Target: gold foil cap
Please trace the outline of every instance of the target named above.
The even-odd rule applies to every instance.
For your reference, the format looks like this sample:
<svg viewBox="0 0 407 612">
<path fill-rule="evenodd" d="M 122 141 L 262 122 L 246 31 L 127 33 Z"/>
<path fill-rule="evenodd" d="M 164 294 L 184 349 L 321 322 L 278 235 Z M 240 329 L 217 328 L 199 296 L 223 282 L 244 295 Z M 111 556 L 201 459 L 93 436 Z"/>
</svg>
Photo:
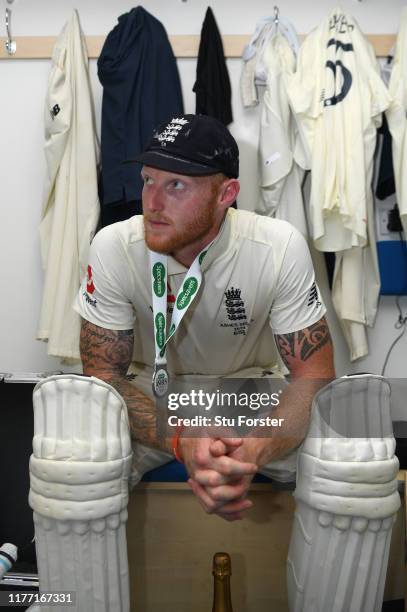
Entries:
<svg viewBox="0 0 407 612">
<path fill-rule="evenodd" d="M 229 554 L 224 552 L 219 552 L 214 554 L 213 561 L 213 575 L 220 577 L 229 576 L 232 574 L 231 569 L 231 560 Z"/>
</svg>

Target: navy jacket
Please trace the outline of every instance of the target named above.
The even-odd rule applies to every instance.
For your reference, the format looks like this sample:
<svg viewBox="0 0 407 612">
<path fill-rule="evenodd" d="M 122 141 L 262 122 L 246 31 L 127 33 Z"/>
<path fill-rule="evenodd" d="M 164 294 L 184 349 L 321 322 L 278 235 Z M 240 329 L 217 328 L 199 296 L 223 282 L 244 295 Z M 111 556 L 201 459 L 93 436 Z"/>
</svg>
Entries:
<svg viewBox="0 0 407 612">
<path fill-rule="evenodd" d="M 123 164 L 124 160 L 131 158 L 140 153 L 149 141 L 156 125 L 184 112 L 180 81 L 175 58 L 165 30 L 162 24 L 142 7 L 138 7 L 119 17 L 117 25 L 108 35 L 98 61 L 98 75 L 103 88 L 101 144 L 102 173 L 101 178 L 102 209 L 108 205 L 123 206 L 135 215 L 140 204 L 142 185 L 140 175 L 141 165 L 137 163 Z M 128 204 L 136 200 L 133 207 Z"/>
</svg>

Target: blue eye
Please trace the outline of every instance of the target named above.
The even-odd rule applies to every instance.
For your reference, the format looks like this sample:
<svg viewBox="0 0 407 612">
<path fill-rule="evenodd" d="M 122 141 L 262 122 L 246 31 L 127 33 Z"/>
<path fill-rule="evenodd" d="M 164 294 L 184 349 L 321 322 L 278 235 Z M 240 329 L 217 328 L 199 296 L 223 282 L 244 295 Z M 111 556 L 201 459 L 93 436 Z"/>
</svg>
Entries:
<svg viewBox="0 0 407 612">
<path fill-rule="evenodd" d="M 184 188 L 184 183 L 182 181 L 178 180 L 174 180 L 172 183 L 173 187 L 177 190 L 180 190 Z"/>
</svg>

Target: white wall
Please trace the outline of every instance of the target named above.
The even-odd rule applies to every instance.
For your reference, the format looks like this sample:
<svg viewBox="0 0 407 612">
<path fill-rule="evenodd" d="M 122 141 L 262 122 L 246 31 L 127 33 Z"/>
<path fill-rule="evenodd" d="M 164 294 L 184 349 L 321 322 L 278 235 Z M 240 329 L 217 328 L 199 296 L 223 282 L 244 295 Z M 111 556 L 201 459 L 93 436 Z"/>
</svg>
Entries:
<svg viewBox="0 0 407 612">
<path fill-rule="evenodd" d="M 0 62 L 0 238 L 1 252 L 0 283 L 0 371 L 41 371 L 61 368 L 59 361 L 46 355 L 46 345 L 34 339 L 39 314 L 42 286 L 38 231 L 41 210 L 42 186 L 45 167 L 43 152 L 43 103 L 50 60 L 4 61 Z M 74 7 L 78 9 L 83 30 L 88 35 L 105 35 L 115 26 L 118 16 L 137 5 L 127 0 L 104 1 L 86 0 L 74 2 L 70 0 L 16 0 L 12 5 L 12 30 L 15 36 L 36 35 L 57 35 Z M 233 105 L 235 121 L 231 128 L 241 147 L 241 172 L 242 192 L 239 205 L 251 208 L 256 197 L 256 152 L 258 128 L 258 109 L 243 110 L 238 89 L 241 60 L 228 60 L 233 92 Z M 376 326 L 370 333 L 371 355 L 352 367 L 349 363 L 343 340 L 332 317 L 338 373 L 354 370 L 379 372 L 388 346 L 397 333 L 393 326 L 397 316 L 393 298 L 382 298 Z M 153 0 L 140 3 L 163 23 L 169 34 L 199 34 L 207 5 L 203 0 Z M 273 4 L 264 0 L 242 1 L 212 0 L 211 4 L 222 34 L 251 34 L 258 19 L 272 12 Z M 352 13 L 366 33 L 396 33 L 404 0 L 387 0 L 384 11 L 382 0 L 342 0 L 342 8 Z M 320 22 L 335 4 L 321 0 L 306 3 L 299 0 L 285 0 L 280 6 L 281 14 L 291 20 L 299 33 L 305 33 Z M 178 60 L 183 89 L 186 112 L 194 112 L 195 103 L 192 88 L 195 78 L 196 61 L 191 59 Z M 394 352 L 386 373 L 394 377 L 406 376 L 405 359 L 407 344 L 407 333 Z M 96 75 L 96 61 L 92 60 L 90 67 L 98 124 L 100 120 L 102 90 Z M 1 16 L 8 4 L 1 0 Z M 407 311 L 407 297 L 404 306 Z"/>
</svg>

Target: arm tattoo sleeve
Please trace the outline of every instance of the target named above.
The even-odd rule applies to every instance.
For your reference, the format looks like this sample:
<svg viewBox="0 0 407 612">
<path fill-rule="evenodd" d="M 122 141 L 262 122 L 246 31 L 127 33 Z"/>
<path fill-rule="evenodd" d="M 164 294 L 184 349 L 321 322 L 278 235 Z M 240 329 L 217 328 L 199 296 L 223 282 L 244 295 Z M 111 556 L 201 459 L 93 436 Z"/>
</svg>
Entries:
<svg viewBox="0 0 407 612">
<path fill-rule="evenodd" d="M 145 444 L 168 451 L 168 442 L 162 435 L 158 436 L 157 417 L 155 403 L 126 379 L 126 374 L 132 358 L 134 339 L 133 330 L 109 330 L 95 325 L 87 321 L 83 320 L 82 324 L 80 348 L 84 374 L 91 375 L 101 379 L 115 387 L 125 401 L 127 406 L 131 432 L 133 438 Z"/>
<path fill-rule="evenodd" d="M 99 327 L 87 321 L 83 321 L 82 325 L 80 347 L 81 357 L 85 374 L 93 374 L 95 369 L 100 372 L 106 370 L 125 376 L 131 361 L 133 345 L 133 330 L 111 330 Z"/>
<path fill-rule="evenodd" d="M 330 341 L 330 334 L 326 320 L 323 317 L 321 320 L 307 328 L 291 333 L 275 336 L 276 342 L 281 356 L 288 369 L 293 359 L 299 359 L 304 362 L 306 361 Z"/>
</svg>

